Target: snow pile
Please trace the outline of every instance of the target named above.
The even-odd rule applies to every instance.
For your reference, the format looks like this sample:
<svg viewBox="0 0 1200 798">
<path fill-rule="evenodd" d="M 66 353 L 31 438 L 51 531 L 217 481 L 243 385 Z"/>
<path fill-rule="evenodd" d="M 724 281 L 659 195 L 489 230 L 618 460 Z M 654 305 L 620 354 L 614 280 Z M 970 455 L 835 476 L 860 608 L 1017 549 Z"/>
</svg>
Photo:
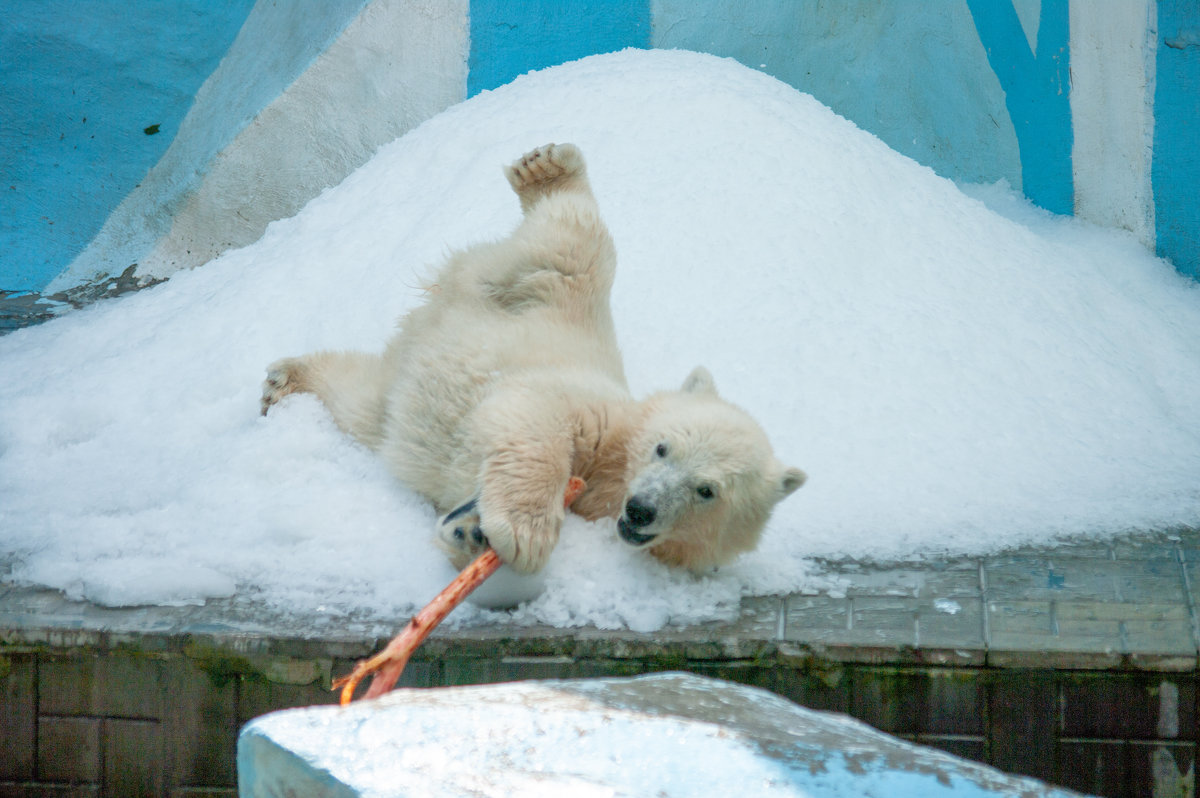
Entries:
<svg viewBox="0 0 1200 798">
<path fill-rule="evenodd" d="M 670 571 L 616 543 L 613 524 L 570 520 L 546 574 L 546 593 L 513 615 L 519 621 L 648 629 L 727 616 L 741 595 L 820 586 L 810 560 L 814 555 L 884 558 L 985 552 L 1016 544 L 1196 522 L 1200 512 L 1200 288 L 1139 248 L 1132 238 L 1037 212 L 995 186 L 964 192 L 784 84 L 726 60 L 689 53 L 625 51 L 545 70 L 455 106 L 380 151 L 372 161 L 291 219 L 273 224 L 261 241 L 157 287 L 0 339 L 0 542 L 12 562 L 12 577 L 108 604 L 191 602 L 233 594 L 305 616 L 397 618 L 427 601 L 453 574 L 430 542 L 431 507 L 391 478 L 375 457 L 340 434 L 315 399 L 296 396 L 260 419 L 257 398 L 265 364 L 279 357 L 324 348 L 380 348 L 398 315 L 419 301 L 418 278 L 451 248 L 506 234 L 520 214 L 499 166 L 547 141 L 573 141 L 582 147 L 621 258 L 612 303 L 632 389 L 639 395 L 678 384 L 697 362 L 709 366 L 722 392 L 761 420 L 782 459 L 809 472 L 810 483 L 778 508 L 760 549 L 709 579 Z M 462 622 L 486 621 L 497 616 L 470 607 L 455 614 Z"/>
</svg>

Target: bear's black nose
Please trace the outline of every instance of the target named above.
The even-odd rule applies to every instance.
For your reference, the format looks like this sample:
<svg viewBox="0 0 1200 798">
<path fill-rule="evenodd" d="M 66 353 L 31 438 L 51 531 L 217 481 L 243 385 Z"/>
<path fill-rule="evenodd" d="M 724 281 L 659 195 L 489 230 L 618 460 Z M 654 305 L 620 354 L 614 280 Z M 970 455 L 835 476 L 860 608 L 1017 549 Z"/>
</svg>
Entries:
<svg viewBox="0 0 1200 798">
<path fill-rule="evenodd" d="M 656 515 L 656 511 L 655 507 L 637 496 L 633 496 L 627 503 L 625 509 L 625 516 L 630 525 L 637 528 L 648 526 L 654 522 Z"/>
</svg>

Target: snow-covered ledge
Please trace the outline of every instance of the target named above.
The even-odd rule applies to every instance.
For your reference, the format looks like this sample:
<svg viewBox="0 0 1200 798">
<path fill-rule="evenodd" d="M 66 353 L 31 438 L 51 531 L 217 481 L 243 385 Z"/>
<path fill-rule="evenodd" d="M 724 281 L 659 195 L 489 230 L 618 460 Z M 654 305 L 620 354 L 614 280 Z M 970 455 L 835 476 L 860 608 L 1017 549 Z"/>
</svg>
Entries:
<svg viewBox="0 0 1200 798">
<path fill-rule="evenodd" d="M 767 691 L 688 674 L 668 673 L 625 679 L 545 681 L 434 689 L 405 689 L 347 707 L 312 707 L 269 714 L 253 720 L 242 730 L 238 747 L 239 790 L 242 798 L 295 795 L 323 798 L 431 795 L 513 796 L 606 795 L 701 796 L 744 794 L 817 797 L 956 798 L 1067 797 L 1073 793 L 893 738 L 845 716 L 805 709 Z"/>
</svg>

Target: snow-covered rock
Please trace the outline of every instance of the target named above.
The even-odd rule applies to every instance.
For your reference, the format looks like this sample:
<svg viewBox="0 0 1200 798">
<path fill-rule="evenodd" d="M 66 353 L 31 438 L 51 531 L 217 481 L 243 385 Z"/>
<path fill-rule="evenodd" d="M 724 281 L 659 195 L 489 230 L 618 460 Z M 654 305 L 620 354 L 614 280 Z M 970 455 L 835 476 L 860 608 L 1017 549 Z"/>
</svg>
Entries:
<svg viewBox="0 0 1200 798">
<path fill-rule="evenodd" d="M 273 713 L 254 720 L 242 730 L 237 754 L 241 798 L 300 794 L 312 798 L 382 798 L 386 796 L 658 796 L 662 798 L 726 795 L 791 796 L 810 798 L 1014 798 L 1066 798 L 1075 794 L 890 737 L 848 717 L 805 709 L 763 690 L 683 673 L 666 673 L 627 679 L 545 681 L 433 689 L 407 689 L 345 707 L 313 707 Z"/>
</svg>

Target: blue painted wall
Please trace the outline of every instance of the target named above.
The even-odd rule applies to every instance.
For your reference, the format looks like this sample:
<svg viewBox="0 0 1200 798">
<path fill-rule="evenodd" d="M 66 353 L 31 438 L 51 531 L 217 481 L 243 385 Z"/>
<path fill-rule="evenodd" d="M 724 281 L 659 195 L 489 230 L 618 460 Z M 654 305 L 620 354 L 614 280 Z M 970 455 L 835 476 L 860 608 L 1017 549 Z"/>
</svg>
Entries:
<svg viewBox="0 0 1200 798">
<path fill-rule="evenodd" d="M 650 47 L 650 8 L 647 0 L 472 0 L 470 7 L 470 48 L 467 96 L 504 85 L 523 73 L 595 54 L 615 51 L 630 47 Z"/>
<path fill-rule="evenodd" d="M 1152 173 L 1158 254 L 1171 258 L 1179 270 L 1200 280 L 1200 203 L 1197 198 L 1200 193 L 1200 6 L 1193 0 L 1160 0 L 1159 5 L 1154 147 Z"/>
<path fill-rule="evenodd" d="M 118 2 L 50 2 L 46 0 L 3 0 L 0 31 L 0 290 L 38 290 L 66 267 L 99 230 L 106 218 L 168 148 L 198 89 L 219 62 L 254 4 L 254 0 L 122 0 Z"/>
</svg>

